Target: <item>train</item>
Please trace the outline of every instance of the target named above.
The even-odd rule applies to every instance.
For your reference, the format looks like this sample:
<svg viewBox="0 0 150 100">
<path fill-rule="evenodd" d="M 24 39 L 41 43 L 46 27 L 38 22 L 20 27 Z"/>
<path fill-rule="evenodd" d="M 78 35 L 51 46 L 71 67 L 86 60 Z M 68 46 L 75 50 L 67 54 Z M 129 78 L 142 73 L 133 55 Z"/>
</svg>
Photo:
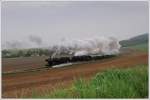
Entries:
<svg viewBox="0 0 150 100">
<path fill-rule="evenodd" d="M 115 56 L 117 55 L 84 55 L 80 56 L 70 56 L 66 57 L 68 56 L 60 57 L 56 57 L 52 58 L 50 57 L 44 61 L 48 62 L 47 63 L 47 66 L 51 67 L 55 65 L 58 65 L 68 63 L 83 62 L 89 61 L 93 61 L 100 60 L 106 58 L 110 58 Z"/>
</svg>

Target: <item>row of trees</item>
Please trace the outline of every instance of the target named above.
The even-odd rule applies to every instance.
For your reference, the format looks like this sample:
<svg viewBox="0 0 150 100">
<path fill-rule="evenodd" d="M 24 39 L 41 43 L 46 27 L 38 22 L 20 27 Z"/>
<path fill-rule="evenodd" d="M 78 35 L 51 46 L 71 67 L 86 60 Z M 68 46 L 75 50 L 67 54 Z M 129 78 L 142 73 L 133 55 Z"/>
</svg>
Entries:
<svg viewBox="0 0 150 100">
<path fill-rule="evenodd" d="M 46 55 L 44 56 L 48 55 L 46 56 L 50 55 L 50 51 L 47 49 L 43 49 L 36 48 L 32 49 L 20 49 L 6 50 L 2 50 L 2 57 L 5 58 L 21 57 L 25 57 L 36 56 L 42 56 Z"/>
<path fill-rule="evenodd" d="M 2 50 L 2 57 L 5 58 L 21 57 L 25 57 L 36 56 L 46 56 L 57 57 L 65 55 L 73 55 L 76 48 L 74 47 L 68 47 L 53 45 L 55 46 L 50 47 L 46 49 L 47 48 L 39 48 L 23 49 L 8 49 Z"/>
</svg>

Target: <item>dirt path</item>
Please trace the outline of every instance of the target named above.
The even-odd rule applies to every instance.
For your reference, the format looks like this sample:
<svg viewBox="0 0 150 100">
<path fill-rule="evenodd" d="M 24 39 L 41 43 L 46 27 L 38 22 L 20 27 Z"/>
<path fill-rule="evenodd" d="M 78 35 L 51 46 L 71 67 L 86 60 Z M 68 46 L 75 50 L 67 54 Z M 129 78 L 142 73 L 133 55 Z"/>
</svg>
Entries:
<svg viewBox="0 0 150 100">
<path fill-rule="evenodd" d="M 73 79 L 79 77 L 83 77 L 88 78 L 98 72 L 110 68 L 119 68 L 130 67 L 139 64 L 147 64 L 148 62 L 148 54 L 146 53 L 140 53 L 136 54 L 134 53 L 132 54 L 126 55 L 122 55 L 117 57 L 103 60 L 94 62 L 84 63 L 86 64 L 73 65 L 68 67 L 56 68 L 47 70 L 32 72 L 20 73 L 5 75 L 2 76 L 2 96 L 5 97 L 15 97 L 22 94 L 19 94 L 21 92 L 16 92 L 24 89 L 25 90 L 29 92 L 27 93 L 31 93 L 31 92 L 30 88 L 34 88 L 34 86 L 37 90 L 39 89 L 43 89 L 47 88 L 52 89 L 55 87 L 59 87 L 61 83 L 64 86 L 69 84 L 72 83 Z M 14 94 L 17 93 L 19 93 L 18 94 Z"/>
</svg>

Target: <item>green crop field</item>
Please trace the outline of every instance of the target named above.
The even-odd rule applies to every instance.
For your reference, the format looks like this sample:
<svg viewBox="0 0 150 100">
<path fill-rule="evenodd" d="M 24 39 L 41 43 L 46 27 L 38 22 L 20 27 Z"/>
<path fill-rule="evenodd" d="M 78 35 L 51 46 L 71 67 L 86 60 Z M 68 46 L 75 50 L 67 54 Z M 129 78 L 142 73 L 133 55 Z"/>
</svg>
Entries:
<svg viewBox="0 0 150 100">
<path fill-rule="evenodd" d="M 148 43 L 144 43 L 135 45 L 131 46 L 128 47 L 133 48 L 140 51 L 147 52 L 148 50 Z"/>
<path fill-rule="evenodd" d="M 74 81 L 72 87 L 63 89 L 59 89 L 55 90 L 52 92 L 47 92 L 49 91 L 42 93 L 36 92 L 34 91 L 32 95 L 32 98 L 147 98 L 148 96 L 148 65 L 138 65 L 136 66 L 131 68 L 121 69 L 110 69 L 100 73 L 97 73 L 91 80 L 87 81 L 81 78 Z"/>
</svg>

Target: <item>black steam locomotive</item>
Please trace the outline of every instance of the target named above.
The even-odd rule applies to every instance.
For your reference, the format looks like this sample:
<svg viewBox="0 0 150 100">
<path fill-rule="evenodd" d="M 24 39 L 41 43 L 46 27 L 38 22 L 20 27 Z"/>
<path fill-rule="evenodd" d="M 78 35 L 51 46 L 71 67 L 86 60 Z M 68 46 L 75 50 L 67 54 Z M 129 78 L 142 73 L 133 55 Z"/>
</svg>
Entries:
<svg viewBox="0 0 150 100">
<path fill-rule="evenodd" d="M 45 60 L 49 63 L 46 65 L 51 66 L 67 63 L 82 62 L 86 61 L 99 60 L 101 59 L 114 57 L 116 55 L 108 55 L 94 56 L 88 55 L 85 55 L 81 56 L 77 56 L 67 57 L 63 57 L 51 58 L 51 57 Z"/>
</svg>

